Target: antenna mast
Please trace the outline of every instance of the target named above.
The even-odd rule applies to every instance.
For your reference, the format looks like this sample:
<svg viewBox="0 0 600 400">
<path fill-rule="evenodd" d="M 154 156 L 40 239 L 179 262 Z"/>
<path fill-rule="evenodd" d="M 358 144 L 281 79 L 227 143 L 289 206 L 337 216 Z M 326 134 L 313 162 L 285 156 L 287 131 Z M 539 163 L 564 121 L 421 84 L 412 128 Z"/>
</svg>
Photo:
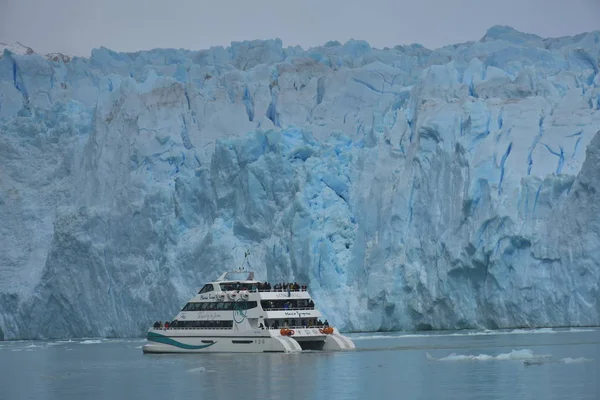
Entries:
<svg viewBox="0 0 600 400">
<path fill-rule="evenodd" d="M 244 255 L 245 255 L 242 265 L 240 269 L 240 270 L 244 270 L 244 264 L 246 263 L 247 259 L 250 254 L 250 251 L 248 250 L 246 250 Z"/>
</svg>

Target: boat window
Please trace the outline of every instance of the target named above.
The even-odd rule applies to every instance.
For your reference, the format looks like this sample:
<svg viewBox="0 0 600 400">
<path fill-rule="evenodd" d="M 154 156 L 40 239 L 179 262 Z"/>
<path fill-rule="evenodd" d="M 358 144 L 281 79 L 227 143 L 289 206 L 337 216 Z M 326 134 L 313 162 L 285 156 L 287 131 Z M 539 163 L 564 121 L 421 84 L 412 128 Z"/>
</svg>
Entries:
<svg viewBox="0 0 600 400">
<path fill-rule="evenodd" d="M 248 301 L 246 302 L 237 302 L 235 308 L 237 309 L 246 310 L 254 308 L 256 308 L 258 304 L 256 301 Z"/>
<path fill-rule="evenodd" d="M 230 320 L 228 321 L 178 321 L 176 328 L 232 328 L 234 322 Z"/>
<path fill-rule="evenodd" d="M 219 283 L 221 290 L 226 291 L 234 291 L 245 290 L 249 291 L 254 292 L 258 290 L 258 284 L 256 283 L 231 282 L 231 283 Z"/>
<path fill-rule="evenodd" d="M 253 280 L 254 278 L 254 272 L 244 271 L 230 271 L 232 272 L 227 272 L 225 275 L 224 280 L 241 280 L 239 281 L 248 280 Z"/>
<path fill-rule="evenodd" d="M 214 288 L 212 284 L 207 284 L 200 290 L 199 294 L 204 293 L 210 292 L 214 290 Z"/>
<path fill-rule="evenodd" d="M 296 309 L 300 309 L 304 310 L 309 309 L 313 310 L 315 306 L 313 301 L 309 299 L 291 299 L 289 300 L 262 300 L 261 305 L 264 310 L 275 310 Z"/>
<path fill-rule="evenodd" d="M 308 301 L 304 299 L 300 299 L 302 300 L 297 300 L 296 305 L 297 307 L 304 308 L 308 306 Z"/>
</svg>

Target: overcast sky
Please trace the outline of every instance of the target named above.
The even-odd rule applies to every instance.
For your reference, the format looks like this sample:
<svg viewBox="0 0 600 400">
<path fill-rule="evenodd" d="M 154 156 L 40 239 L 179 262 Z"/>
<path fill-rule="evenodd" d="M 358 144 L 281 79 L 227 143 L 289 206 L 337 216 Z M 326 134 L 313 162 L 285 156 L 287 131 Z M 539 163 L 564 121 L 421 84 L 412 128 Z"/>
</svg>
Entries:
<svg viewBox="0 0 600 400">
<path fill-rule="evenodd" d="M 75 55 L 88 56 L 92 48 L 103 46 L 119 51 L 131 51 L 161 47 L 201 49 L 216 45 L 229 45 L 233 40 L 281 38 L 285 46 L 298 44 L 305 48 L 323 44 L 329 40 L 345 41 L 351 38 L 367 40 L 374 47 L 391 47 L 397 44 L 420 43 L 430 48 L 471 40 L 479 40 L 491 25 L 509 25 L 519 30 L 537 34 L 545 37 L 570 35 L 600 29 L 600 0 L 344 0 L 213 0 L 0 0 L 0 42 L 20 42 L 40 53 L 59 52 Z"/>
</svg>

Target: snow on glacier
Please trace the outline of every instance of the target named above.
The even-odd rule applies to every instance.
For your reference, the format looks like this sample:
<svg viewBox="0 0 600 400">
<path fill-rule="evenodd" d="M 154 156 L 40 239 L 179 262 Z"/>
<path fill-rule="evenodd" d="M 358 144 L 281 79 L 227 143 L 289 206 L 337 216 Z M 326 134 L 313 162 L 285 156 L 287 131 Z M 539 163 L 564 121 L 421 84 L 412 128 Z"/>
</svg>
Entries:
<svg viewBox="0 0 600 400">
<path fill-rule="evenodd" d="M 240 42 L 200 51 L 161 49 L 128 54 L 95 48 L 90 58 L 42 55 L 5 48 L 0 65 L 0 339 L 141 335 L 152 321 L 172 317 L 201 284 L 241 264 L 245 250 L 251 250 L 250 265 L 262 279 L 307 282 L 319 307 L 336 326 L 348 330 L 490 328 L 598 325 L 600 321 L 600 270 L 598 202 L 600 150 L 600 32 L 548 39 L 498 26 L 490 28 L 482 40 L 430 50 L 416 44 L 380 50 L 363 41 L 331 42 L 316 48 L 283 47 L 280 40 Z"/>
</svg>

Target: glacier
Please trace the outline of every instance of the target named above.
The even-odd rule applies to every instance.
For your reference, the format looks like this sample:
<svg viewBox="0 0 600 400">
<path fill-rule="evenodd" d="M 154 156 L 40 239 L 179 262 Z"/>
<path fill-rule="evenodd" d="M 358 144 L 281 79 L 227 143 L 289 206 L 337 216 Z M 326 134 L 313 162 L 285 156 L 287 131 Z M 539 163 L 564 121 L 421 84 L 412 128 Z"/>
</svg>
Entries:
<svg viewBox="0 0 600 400">
<path fill-rule="evenodd" d="M 245 41 L 199 51 L 163 49 L 120 54 L 105 48 L 94 49 L 88 58 L 4 50 L 0 61 L 0 340 L 70 337 L 121 337 L 142 335 L 152 321 L 170 319 L 204 282 L 241 265 L 246 250 L 250 250 L 249 265 L 262 280 L 307 282 L 317 305 L 333 324 L 346 331 L 575 326 L 600 326 L 600 31 L 559 38 L 545 38 L 494 25 L 481 40 L 431 50 L 417 44 L 377 50 L 364 41 L 330 42 L 317 48 L 284 47 L 280 40 Z"/>
</svg>

